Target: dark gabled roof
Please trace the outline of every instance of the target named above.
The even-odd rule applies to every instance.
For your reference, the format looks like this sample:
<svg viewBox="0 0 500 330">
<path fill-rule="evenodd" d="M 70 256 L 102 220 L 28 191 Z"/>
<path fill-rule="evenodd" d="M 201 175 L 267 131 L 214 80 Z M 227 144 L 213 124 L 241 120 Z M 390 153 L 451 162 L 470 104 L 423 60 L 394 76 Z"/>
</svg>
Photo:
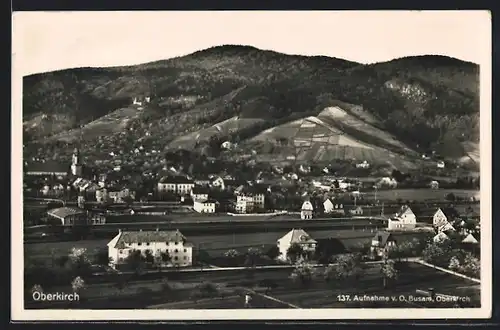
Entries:
<svg viewBox="0 0 500 330">
<path fill-rule="evenodd" d="M 174 231 L 161 231 L 122 231 L 114 247 L 115 248 L 125 248 L 125 244 L 138 243 L 166 242 L 185 242 L 186 240 L 185 236 L 178 230 Z"/>
<path fill-rule="evenodd" d="M 209 198 L 204 200 L 200 200 L 197 202 L 204 203 L 210 203 L 217 204 L 218 202 L 218 201 L 212 198 Z"/>
<path fill-rule="evenodd" d="M 182 176 L 175 176 L 169 175 L 171 176 L 162 177 L 159 182 L 160 183 L 180 184 L 194 184 L 194 181 L 187 178 L 188 177 Z"/>
<path fill-rule="evenodd" d="M 85 212 L 83 209 L 70 207 L 61 207 L 63 208 L 58 208 L 47 211 L 49 215 L 52 216 L 59 218 L 65 218 L 69 216 L 81 214 L 85 214 Z"/>
<path fill-rule="evenodd" d="M 388 241 L 394 241 L 392 234 L 386 231 L 381 231 L 377 232 L 373 239 L 379 241 L 381 247 L 385 246 Z"/>
<path fill-rule="evenodd" d="M 204 186 L 194 186 L 192 189 L 193 194 L 207 194 L 211 191 L 210 190 L 208 187 Z"/>
<path fill-rule="evenodd" d="M 29 164 L 26 168 L 25 172 L 35 172 L 56 173 L 68 173 L 70 168 L 70 166 L 69 165 L 63 164 L 53 161 L 47 161 L 43 163 L 37 163 Z"/>
</svg>

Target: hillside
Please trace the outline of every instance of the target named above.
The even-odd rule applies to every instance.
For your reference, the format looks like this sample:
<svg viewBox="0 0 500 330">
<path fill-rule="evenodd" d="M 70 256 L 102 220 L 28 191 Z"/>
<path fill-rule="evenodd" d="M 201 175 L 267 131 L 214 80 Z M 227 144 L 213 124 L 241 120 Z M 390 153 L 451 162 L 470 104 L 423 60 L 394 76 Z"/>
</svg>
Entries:
<svg viewBox="0 0 500 330">
<path fill-rule="evenodd" d="M 59 145 L 58 154 L 69 153 L 76 143 L 98 157 L 95 145 L 101 146 L 102 150 L 135 148 L 137 144 L 153 144 L 156 149 L 182 148 L 192 150 L 204 150 L 208 147 L 217 154 L 216 145 L 225 140 L 249 147 L 259 141 L 278 149 L 276 139 L 303 143 L 302 158 L 306 161 L 316 159 L 327 162 L 339 158 L 371 158 L 375 160 L 383 158 L 415 158 L 420 153 L 434 150 L 445 158 L 460 160 L 466 157 L 478 161 L 479 121 L 479 69 L 477 65 L 442 56 L 420 56 L 367 65 L 326 57 L 292 56 L 245 46 L 226 45 L 207 49 L 182 57 L 134 66 L 110 68 L 78 68 L 24 77 L 23 113 L 26 155 L 40 149 L 39 145 Z M 140 109 L 132 105 L 133 97 L 151 96 L 151 102 Z M 323 150 L 327 136 L 333 147 Z M 307 146 L 299 139 L 308 139 L 313 142 Z M 258 148 L 260 153 L 270 152 L 268 148 Z M 314 122 L 316 129 L 303 127 Z M 38 147 L 29 149 L 30 142 Z M 296 125 L 303 126 L 299 134 Z M 315 133 L 302 133 L 309 129 Z"/>
</svg>

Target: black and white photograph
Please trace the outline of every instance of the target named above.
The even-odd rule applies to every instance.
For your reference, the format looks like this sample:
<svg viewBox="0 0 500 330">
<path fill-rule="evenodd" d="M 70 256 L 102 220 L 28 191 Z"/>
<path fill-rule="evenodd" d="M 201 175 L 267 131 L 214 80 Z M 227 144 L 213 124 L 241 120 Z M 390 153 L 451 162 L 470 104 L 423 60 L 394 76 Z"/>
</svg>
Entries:
<svg viewBox="0 0 500 330">
<path fill-rule="evenodd" d="M 12 200 L 12 318 L 20 320 L 97 320 L 316 319 L 487 318 L 491 312 L 491 43 L 491 17 L 487 11 L 375 11 L 242 11 L 14 12 L 13 19 Z"/>
</svg>

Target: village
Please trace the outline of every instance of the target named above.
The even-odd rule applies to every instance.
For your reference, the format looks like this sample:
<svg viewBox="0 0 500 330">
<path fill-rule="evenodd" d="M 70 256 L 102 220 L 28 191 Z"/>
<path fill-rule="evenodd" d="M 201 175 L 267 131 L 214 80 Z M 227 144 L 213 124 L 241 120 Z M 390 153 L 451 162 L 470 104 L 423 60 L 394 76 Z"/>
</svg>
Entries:
<svg viewBox="0 0 500 330">
<path fill-rule="evenodd" d="M 190 272 L 227 269 L 282 270 L 291 267 L 292 275 L 303 279 L 304 262 L 312 267 L 334 263 L 343 256 L 349 256 L 351 265 L 370 262 L 387 264 L 387 260 L 409 260 L 432 264 L 452 272 L 460 270 L 473 277 L 478 275 L 480 236 L 479 200 L 477 194 L 439 187 L 438 180 L 429 180 L 422 189 L 397 189 L 401 173 L 375 179 L 334 176 L 325 166 L 320 175 L 311 176 L 308 166 L 298 166 L 296 172 L 277 170 L 273 173 L 258 172 L 254 179 L 241 179 L 226 172 L 193 176 L 176 169 L 174 164 L 157 174 L 143 173 L 153 178 L 149 190 L 139 192 L 126 176 L 115 170 L 101 173 L 85 165 L 79 150 L 75 148 L 70 166 L 44 161 L 26 166 L 24 187 L 25 193 L 25 249 L 32 258 L 56 263 L 61 258 L 68 259 L 68 250 L 78 258 L 84 257 L 90 270 L 83 275 L 89 284 L 95 277 L 106 278 L 115 274 L 157 274 L 159 268 L 165 272 Z M 31 285 L 60 286 L 51 279 L 42 279 L 38 276 Z M 354 167 L 365 168 L 371 166 L 365 161 Z"/>
</svg>

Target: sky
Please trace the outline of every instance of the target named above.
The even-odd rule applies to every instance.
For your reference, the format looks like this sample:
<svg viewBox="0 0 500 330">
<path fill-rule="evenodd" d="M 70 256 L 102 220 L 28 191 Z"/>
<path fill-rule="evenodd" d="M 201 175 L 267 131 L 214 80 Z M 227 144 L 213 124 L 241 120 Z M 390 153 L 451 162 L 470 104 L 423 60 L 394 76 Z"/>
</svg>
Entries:
<svg viewBox="0 0 500 330">
<path fill-rule="evenodd" d="M 445 55 L 480 64 L 484 57 L 485 44 L 491 40 L 490 14 L 486 11 L 368 11 L 341 12 L 321 11 L 288 11 L 278 12 L 264 11 L 146 12 L 18 12 L 13 15 L 13 59 L 20 74 L 25 75 L 68 68 L 131 65 L 185 55 L 202 49 L 224 44 L 239 44 L 291 54 L 332 56 L 362 63 L 374 63 L 411 55 Z"/>
</svg>

